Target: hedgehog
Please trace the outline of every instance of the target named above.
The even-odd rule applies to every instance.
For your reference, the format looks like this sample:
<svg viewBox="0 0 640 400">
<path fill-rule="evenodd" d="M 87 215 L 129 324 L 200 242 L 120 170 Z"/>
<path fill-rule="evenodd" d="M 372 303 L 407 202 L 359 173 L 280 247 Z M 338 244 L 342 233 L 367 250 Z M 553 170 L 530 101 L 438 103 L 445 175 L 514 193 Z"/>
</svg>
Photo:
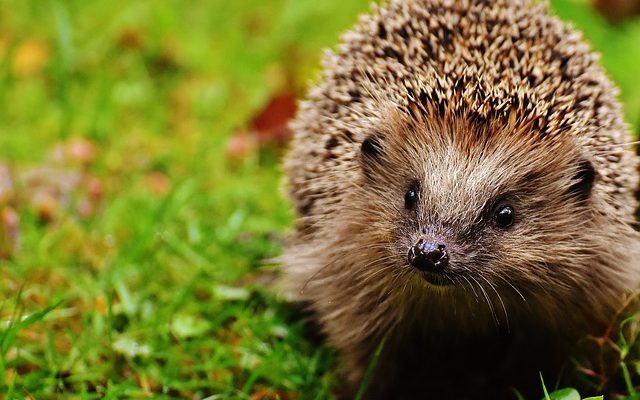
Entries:
<svg viewBox="0 0 640 400">
<path fill-rule="evenodd" d="M 366 398 L 510 398 L 511 388 L 539 396 L 539 371 L 549 383 L 561 378 L 568 358 L 581 338 L 601 331 L 623 300 L 638 288 L 640 276 L 640 234 L 632 228 L 637 201 L 633 196 L 638 184 L 638 158 L 630 149 L 632 141 L 617 98 L 618 91 L 598 64 L 598 57 L 577 31 L 550 14 L 546 3 L 524 0 L 392 0 L 377 6 L 343 37 L 337 50 L 326 52 L 322 77 L 302 103 L 292 125 L 294 136 L 284 163 L 286 187 L 297 216 L 295 229 L 281 259 L 288 296 L 307 305 L 327 341 L 340 355 L 347 396 L 366 386 Z M 363 379 L 370 368 L 371 380 Z"/>
</svg>

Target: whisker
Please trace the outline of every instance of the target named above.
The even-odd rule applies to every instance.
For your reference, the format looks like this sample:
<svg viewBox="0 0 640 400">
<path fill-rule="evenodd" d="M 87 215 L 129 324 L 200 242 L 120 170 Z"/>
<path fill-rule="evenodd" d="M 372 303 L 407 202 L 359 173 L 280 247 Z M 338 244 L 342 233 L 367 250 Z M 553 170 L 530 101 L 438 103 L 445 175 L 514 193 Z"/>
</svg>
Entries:
<svg viewBox="0 0 640 400">
<path fill-rule="evenodd" d="M 512 283 L 507 279 L 501 275 L 497 274 L 499 275 L 496 276 L 512 288 L 520 297 L 523 300 L 525 304 L 529 304 L 528 303 L 525 297 L 521 291 Z"/>
<path fill-rule="evenodd" d="M 505 322 L 507 326 L 507 330 L 509 333 L 510 329 L 510 326 L 507 309 L 501 296 L 494 285 L 492 284 L 486 277 L 482 276 L 480 277 L 489 285 L 496 295 L 497 296 L 503 310 L 503 312 L 505 316 Z"/>
<path fill-rule="evenodd" d="M 474 278 L 472 278 L 476 283 L 481 291 L 484 297 L 486 303 L 489 309 L 493 319 L 496 324 L 496 326 L 499 326 L 499 321 L 495 312 L 495 310 L 492 302 L 486 291 L 482 285 Z"/>
<path fill-rule="evenodd" d="M 474 287 L 471 283 L 466 276 L 462 275 L 461 278 L 465 280 L 468 286 L 470 286 L 470 287 L 474 294 L 475 299 L 478 301 L 478 295 Z"/>
<path fill-rule="evenodd" d="M 592 146 L 596 149 L 603 148 L 605 148 L 626 147 L 635 145 L 640 144 L 640 141 L 630 141 L 632 142 L 616 143 L 605 143 L 598 145 Z"/>
</svg>

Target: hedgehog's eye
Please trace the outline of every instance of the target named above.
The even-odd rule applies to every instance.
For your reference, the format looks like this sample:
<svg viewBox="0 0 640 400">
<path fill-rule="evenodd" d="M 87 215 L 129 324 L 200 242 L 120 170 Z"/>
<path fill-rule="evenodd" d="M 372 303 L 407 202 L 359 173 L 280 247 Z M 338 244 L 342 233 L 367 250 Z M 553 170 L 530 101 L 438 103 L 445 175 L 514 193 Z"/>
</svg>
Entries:
<svg viewBox="0 0 640 400">
<path fill-rule="evenodd" d="M 413 183 L 410 187 L 405 194 L 404 199 L 404 204 L 406 209 L 414 209 L 417 202 L 419 191 L 419 187 L 417 183 Z"/>
<path fill-rule="evenodd" d="M 515 215 L 514 209 L 511 206 L 508 205 L 504 206 L 500 206 L 496 211 L 494 215 L 494 220 L 497 227 L 504 229 L 509 227 L 513 224 Z"/>
</svg>

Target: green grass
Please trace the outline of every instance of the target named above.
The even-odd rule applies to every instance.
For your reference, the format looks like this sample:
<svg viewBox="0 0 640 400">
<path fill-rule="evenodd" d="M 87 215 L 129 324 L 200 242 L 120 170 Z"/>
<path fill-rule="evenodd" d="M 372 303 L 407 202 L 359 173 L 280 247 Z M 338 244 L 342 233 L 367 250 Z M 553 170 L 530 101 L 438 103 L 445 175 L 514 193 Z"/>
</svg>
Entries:
<svg viewBox="0 0 640 400">
<path fill-rule="evenodd" d="M 367 6 L 368 0 L 160 1 L 53 0 L 48 1 L 0 0 L 0 263 L 0 397 L 10 398 L 206 398 L 329 398 L 337 383 L 334 353 L 308 340 L 300 313 L 274 296 L 266 283 L 274 274 L 262 261 L 280 253 L 280 241 L 293 223 L 289 203 L 280 195 L 279 148 L 250 148 L 240 157 L 228 156 L 227 143 L 232 134 L 248 128 L 250 120 L 273 95 L 291 89 L 299 96 L 318 70 L 321 48 L 337 43 L 338 33 L 350 26 Z M 562 16 L 573 19 L 604 54 L 603 63 L 620 84 L 629 121 L 637 128 L 640 115 L 640 74 L 633 72 L 640 58 L 640 22 L 614 28 L 607 26 L 582 4 L 561 0 L 554 2 Z"/>
</svg>

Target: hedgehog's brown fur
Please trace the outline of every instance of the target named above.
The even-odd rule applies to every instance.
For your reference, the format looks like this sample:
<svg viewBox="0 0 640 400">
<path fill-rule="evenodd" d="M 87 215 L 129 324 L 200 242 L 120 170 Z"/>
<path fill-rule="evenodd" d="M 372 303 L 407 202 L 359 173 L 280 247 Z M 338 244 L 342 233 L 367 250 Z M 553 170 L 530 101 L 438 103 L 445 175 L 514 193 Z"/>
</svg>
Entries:
<svg viewBox="0 0 640 400">
<path fill-rule="evenodd" d="M 417 378 L 431 377 L 423 391 L 430 394 L 450 369 L 458 375 L 480 360 L 496 355 L 481 350 L 502 351 L 505 355 L 493 364 L 497 372 L 508 368 L 534 375 L 553 355 L 541 353 L 537 359 L 518 350 L 558 348 L 602 326 L 623 296 L 637 288 L 640 276 L 640 237 L 630 226 L 637 202 L 632 196 L 638 183 L 637 158 L 629 150 L 630 135 L 622 119 L 616 90 L 597 64 L 597 57 L 576 32 L 548 14 L 546 5 L 524 1 L 392 0 L 363 18 L 355 29 L 345 35 L 337 53 L 326 54 L 324 76 L 303 104 L 294 124 L 294 145 L 285 163 L 290 192 L 298 215 L 297 233 L 282 258 L 292 295 L 310 304 L 330 343 L 341 352 L 349 381 L 356 386 L 382 338 L 387 338 L 369 396 L 410 388 Z M 431 286 L 407 262 L 407 249 L 422 235 L 445 237 L 452 252 L 446 279 L 454 284 L 444 287 Z M 516 210 L 516 222 L 508 230 L 497 230 L 482 211 L 496 198 L 507 198 Z M 403 195 L 414 180 L 422 186 L 416 212 L 403 209 Z M 498 374 L 505 385 L 521 383 L 515 376 Z M 453 353 L 460 353 L 464 363 L 447 362 Z M 597 174 L 592 186 L 588 175 L 591 165 Z M 443 392 L 454 398 L 452 387 L 443 386 Z M 366 139 L 369 151 L 360 150 Z"/>
</svg>

